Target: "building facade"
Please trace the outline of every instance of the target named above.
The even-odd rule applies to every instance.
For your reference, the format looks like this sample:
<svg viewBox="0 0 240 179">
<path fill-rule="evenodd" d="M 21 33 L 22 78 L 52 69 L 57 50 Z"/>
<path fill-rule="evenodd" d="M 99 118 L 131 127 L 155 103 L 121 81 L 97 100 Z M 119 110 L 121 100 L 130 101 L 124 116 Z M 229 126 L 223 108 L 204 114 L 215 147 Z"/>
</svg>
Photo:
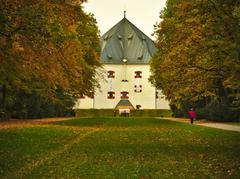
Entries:
<svg viewBox="0 0 240 179">
<path fill-rule="evenodd" d="M 88 109 L 92 108 L 97 109 L 111 109 L 115 108 L 138 109 L 170 109 L 169 104 L 159 90 L 156 90 L 149 81 L 150 74 L 150 67 L 149 63 L 152 57 L 157 52 L 153 41 L 142 32 L 125 17 L 101 37 L 101 45 L 102 49 L 101 54 L 101 62 L 103 66 L 103 79 L 100 79 L 100 83 L 101 89 L 96 91 L 94 98 L 83 97 L 77 101 L 75 108 L 84 109 Z"/>
</svg>

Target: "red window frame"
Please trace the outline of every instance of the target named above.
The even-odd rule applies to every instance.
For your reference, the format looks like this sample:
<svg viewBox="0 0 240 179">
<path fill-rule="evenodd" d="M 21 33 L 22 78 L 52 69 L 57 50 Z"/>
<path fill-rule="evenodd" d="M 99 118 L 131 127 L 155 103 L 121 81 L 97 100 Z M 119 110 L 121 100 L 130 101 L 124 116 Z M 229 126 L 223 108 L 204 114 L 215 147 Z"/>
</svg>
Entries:
<svg viewBox="0 0 240 179">
<path fill-rule="evenodd" d="M 140 91 L 137 91 L 136 87 L 137 89 L 137 85 L 135 85 L 134 88 L 135 88 L 134 92 L 137 93 L 141 93 L 142 91 L 142 85 L 139 85 L 140 89 Z"/>
<path fill-rule="evenodd" d="M 142 78 L 142 71 L 135 71 L 135 78 Z"/>
<path fill-rule="evenodd" d="M 109 91 L 108 94 L 107 98 L 110 99 L 115 99 L 115 92 Z"/>
<path fill-rule="evenodd" d="M 129 92 L 125 91 L 124 91 L 122 92 L 121 93 L 121 99 L 128 99 L 129 97 Z"/>
<path fill-rule="evenodd" d="M 106 77 L 111 78 L 115 78 L 115 71 L 108 71 L 107 74 L 108 72 L 108 76 Z"/>
</svg>

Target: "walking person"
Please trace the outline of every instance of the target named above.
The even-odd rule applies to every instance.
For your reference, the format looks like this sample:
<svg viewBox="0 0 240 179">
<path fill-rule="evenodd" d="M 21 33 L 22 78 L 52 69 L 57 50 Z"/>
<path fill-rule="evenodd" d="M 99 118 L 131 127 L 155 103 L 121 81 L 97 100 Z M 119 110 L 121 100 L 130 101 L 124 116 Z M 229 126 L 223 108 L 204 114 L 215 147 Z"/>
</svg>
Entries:
<svg viewBox="0 0 240 179">
<path fill-rule="evenodd" d="M 193 122 L 196 117 L 196 113 L 193 109 L 192 107 L 188 112 L 188 115 L 190 119 L 190 123 L 193 124 Z"/>
<path fill-rule="evenodd" d="M 118 116 L 117 115 L 117 110 L 114 110 L 114 117 Z"/>
</svg>

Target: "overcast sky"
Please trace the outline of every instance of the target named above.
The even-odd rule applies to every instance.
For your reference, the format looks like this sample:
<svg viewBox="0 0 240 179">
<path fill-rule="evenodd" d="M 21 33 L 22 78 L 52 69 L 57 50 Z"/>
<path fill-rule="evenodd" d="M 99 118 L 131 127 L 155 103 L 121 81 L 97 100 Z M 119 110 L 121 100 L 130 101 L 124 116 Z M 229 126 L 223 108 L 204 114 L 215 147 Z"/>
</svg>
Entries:
<svg viewBox="0 0 240 179">
<path fill-rule="evenodd" d="M 102 35 L 110 29 L 114 25 L 120 21 L 124 16 L 124 8 L 127 11 L 126 16 L 129 20 L 147 35 L 151 38 L 154 39 L 151 35 L 154 31 L 153 25 L 160 21 L 159 14 L 161 10 L 165 7 L 166 0 L 88 0 L 88 2 L 84 3 L 84 7 L 85 11 L 90 12 L 94 14 L 96 19 L 97 19 L 98 25 Z"/>
</svg>

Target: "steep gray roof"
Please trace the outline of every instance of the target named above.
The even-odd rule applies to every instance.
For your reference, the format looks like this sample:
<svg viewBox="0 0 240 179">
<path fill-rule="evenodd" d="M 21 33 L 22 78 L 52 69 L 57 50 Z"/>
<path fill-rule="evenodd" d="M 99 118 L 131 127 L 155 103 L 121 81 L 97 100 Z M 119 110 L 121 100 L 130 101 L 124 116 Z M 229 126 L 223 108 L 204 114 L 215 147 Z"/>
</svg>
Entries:
<svg viewBox="0 0 240 179">
<path fill-rule="evenodd" d="M 123 64 L 123 59 L 127 59 L 127 64 L 148 64 L 148 63 L 151 58 L 156 52 L 156 48 L 153 41 L 141 31 L 126 18 L 124 17 L 123 19 L 114 26 L 107 32 L 101 37 L 101 45 L 102 49 L 101 56 L 101 62 L 104 64 Z"/>
</svg>

